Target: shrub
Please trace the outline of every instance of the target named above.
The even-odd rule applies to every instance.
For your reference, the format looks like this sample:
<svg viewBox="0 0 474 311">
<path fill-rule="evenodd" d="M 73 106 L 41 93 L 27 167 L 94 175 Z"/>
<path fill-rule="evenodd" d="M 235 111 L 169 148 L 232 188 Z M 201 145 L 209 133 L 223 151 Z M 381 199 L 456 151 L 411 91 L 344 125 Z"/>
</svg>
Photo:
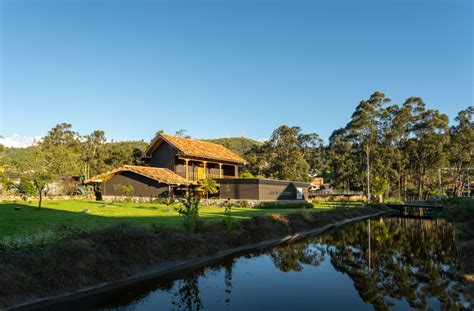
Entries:
<svg viewBox="0 0 474 311">
<path fill-rule="evenodd" d="M 219 185 L 217 182 L 212 179 L 209 178 L 198 180 L 198 184 L 197 191 L 207 198 L 208 200 L 209 194 L 213 195 L 218 193 L 218 189 Z"/>
<path fill-rule="evenodd" d="M 118 185 L 114 185 L 114 189 L 122 193 L 123 196 L 127 196 L 127 198 L 125 199 L 127 202 L 131 201 L 131 196 L 133 196 L 134 191 L 134 187 L 130 184 L 116 184 Z"/>
<path fill-rule="evenodd" d="M 256 178 L 252 173 L 248 172 L 245 172 L 241 173 L 239 177 L 242 179 L 254 179 Z"/>
<path fill-rule="evenodd" d="M 3 237 L 0 241 L 0 247 L 7 249 L 19 249 L 28 247 L 33 246 L 43 246 L 48 244 L 57 239 L 57 235 L 50 230 L 46 231 L 39 231 L 38 233 L 27 236 L 19 236 Z"/>
<path fill-rule="evenodd" d="M 199 216 L 199 209 L 200 197 L 194 194 L 188 193 L 185 198 L 185 199 L 180 206 L 176 208 L 177 212 L 184 218 L 184 226 L 188 229 L 192 231 L 196 230 L 197 223 Z"/>
<path fill-rule="evenodd" d="M 224 209 L 225 209 L 224 214 L 225 217 L 224 222 L 225 227 L 227 232 L 229 233 L 232 231 L 233 221 L 231 215 L 231 206 L 227 205 L 226 205 Z"/>
</svg>

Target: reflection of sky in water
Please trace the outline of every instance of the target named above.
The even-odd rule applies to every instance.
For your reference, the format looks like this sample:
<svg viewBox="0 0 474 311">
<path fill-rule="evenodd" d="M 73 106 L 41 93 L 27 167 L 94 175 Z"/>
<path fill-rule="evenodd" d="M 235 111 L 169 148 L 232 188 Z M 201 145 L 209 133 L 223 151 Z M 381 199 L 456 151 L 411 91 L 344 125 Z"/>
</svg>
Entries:
<svg viewBox="0 0 474 311">
<path fill-rule="evenodd" d="M 227 293 L 224 279 L 225 269 L 207 270 L 199 279 L 200 297 L 205 310 L 300 310 L 313 310 L 317 309 L 326 310 L 337 308 L 339 310 L 373 310 L 372 306 L 363 302 L 359 296 L 349 276 L 335 270 L 330 262 L 329 257 L 317 267 L 303 264 L 303 271 L 297 271 L 283 272 L 275 268 L 269 256 L 263 255 L 255 258 L 240 258 L 235 262 L 232 272 L 232 287 L 231 294 Z M 183 308 L 179 303 L 179 289 L 184 283 L 180 280 L 175 282 L 172 290 L 168 291 L 158 290 L 149 294 L 146 298 L 124 307 L 113 308 L 105 310 L 167 310 L 172 309 L 179 310 Z M 408 303 L 403 301 L 388 299 L 395 304 L 391 310 L 404 310 L 411 309 Z M 430 299 L 428 306 L 436 310 L 440 309 L 439 299 Z"/>
<path fill-rule="evenodd" d="M 426 303 L 421 309 L 431 308 L 438 311 L 443 307 L 438 297 L 432 297 L 429 284 L 450 284 L 443 292 L 450 297 L 459 293 L 452 275 L 455 259 L 449 255 L 455 251 L 453 247 L 446 246 L 453 234 L 452 227 L 435 225 L 425 222 L 408 222 L 409 227 L 399 231 L 398 223 L 373 221 L 372 225 L 373 233 L 370 252 L 368 252 L 367 230 L 364 223 L 353 224 L 303 242 L 274 248 L 265 253 L 239 257 L 233 260 L 229 260 L 218 267 L 211 267 L 163 285 L 151 287 L 136 285 L 129 289 L 68 305 L 68 309 L 87 306 L 97 310 L 197 310 L 199 306 L 206 310 L 374 310 L 374 305 L 384 299 L 389 303 L 379 305 L 379 309 L 402 310 L 412 309 L 407 301 L 410 291 L 401 290 L 402 299 L 388 297 L 396 285 L 390 283 L 402 277 L 389 267 L 398 260 L 403 260 L 407 282 L 401 285 L 413 288 L 416 297 L 423 297 Z M 422 241 L 412 235 L 424 229 L 428 238 Z M 392 235 L 410 244 L 405 248 L 392 239 Z M 420 247 L 426 247 L 419 253 L 422 258 L 409 258 Z M 429 279 L 429 275 L 423 275 L 424 270 L 439 279 Z M 368 257 L 370 253 L 372 270 L 368 269 Z M 369 271 L 374 271 L 375 278 L 367 277 Z"/>
<path fill-rule="evenodd" d="M 224 277 L 225 269 L 221 268 L 217 271 L 205 272 L 205 276 L 199 278 L 200 296 L 205 310 L 290 310 L 294 309 L 307 310 L 314 310 L 315 308 L 332 309 L 337 302 L 337 308 L 357 310 L 372 310 L 371 306 L 364 303 L 359 297 L 353 286 L 350 278 L 346 275 L 335 271 L 329 260 L 325 260 L 319 267 L 304 265 L 303 272 L 283 272 L 275 268 L 269 256 L 266 255 L 249 259 L 242 258 L 236 261 L 233 268 L 232 283 L 232 291 L 229 296 L 225 291 Z M 179 302 L 179 298 L 175 296 L 183 282 L 179 281 L 174 284 L 172 291 L 165 291 L 159 290 L 152 293 L 147 297 L 124 308 L 118 308 L 115 310 L 158 310 L 181 309 L 179 305 L 172 305 L 173 300 Z M 230 304 L 226 304 L 226 299 L 230 296 Z"/>
</svg>

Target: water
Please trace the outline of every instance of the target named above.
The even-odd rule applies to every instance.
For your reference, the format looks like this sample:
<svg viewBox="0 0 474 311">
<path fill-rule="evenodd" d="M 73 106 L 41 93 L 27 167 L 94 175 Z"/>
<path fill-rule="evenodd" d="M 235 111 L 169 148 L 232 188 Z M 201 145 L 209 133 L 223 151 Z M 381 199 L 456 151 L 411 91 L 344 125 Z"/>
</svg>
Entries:
<svg viewBox="0 0 474 311">
<path fill-rule="evenodd" d="M 149 281 L 124 289 L 50 307 L 47 310 L 81 309 L 108 310 L 313 310 L 402 310 L 413 309 L 456 310 L 469 307 L 461 292 L 457 270 L 454 228 L 451 224 L 441 220 L 398 218 L 388 217 L 350 224 L 318 236 L 308 238 L 301 242 L 280 246 L 264 251 L 228 258 L 218 265 L 168 279 Z"/>
</svg>

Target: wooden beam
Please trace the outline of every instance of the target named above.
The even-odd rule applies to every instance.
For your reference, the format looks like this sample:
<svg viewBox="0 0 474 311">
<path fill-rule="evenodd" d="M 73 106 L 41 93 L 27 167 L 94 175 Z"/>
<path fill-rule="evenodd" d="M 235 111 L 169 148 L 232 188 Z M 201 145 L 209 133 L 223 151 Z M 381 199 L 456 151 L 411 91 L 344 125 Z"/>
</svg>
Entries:
<svg viewBox="0 0 474 311">
<path fill-rule="evenodd" d="M 222 166 L 223 164 L 222 163 L 218 163 L 219 167 L 219 177 L 222 178 L 223 174 Z"/>
</svg>

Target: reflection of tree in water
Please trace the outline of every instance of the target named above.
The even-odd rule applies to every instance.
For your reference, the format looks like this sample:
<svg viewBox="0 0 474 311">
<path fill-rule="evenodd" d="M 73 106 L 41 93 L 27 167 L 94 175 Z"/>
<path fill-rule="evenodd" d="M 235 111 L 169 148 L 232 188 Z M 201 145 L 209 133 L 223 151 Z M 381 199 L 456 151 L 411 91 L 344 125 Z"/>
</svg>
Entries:
<svg viewBox="0 0 474 311">
<path fill-rule="evenodd" d="M 346 273 L 351 277 L 357 290 L 364 301 L 372 304 L 377 310 L 386 310 L 393 306 L 393 299 L 405 299 L 414 309 L 426 309 L 430 298 L 440 299 L 442 309 L 460 309 L 460 295 L 456 288 L 455 236 L 453 225 L 440 220 L 397 218 L 384 218 L 379 220 L 374 220 L 352 224 L 300 243 L 278 247 L 271 251 L 270 255 L 276 267 L 283 271 L 300 271 L 303 264 L 319 265 L 323 261 L 326 251 L 330 254 L 332 263 L 336 270 Z"/>
<path fill-rule="evenodd" d="M 175 293 L 175 297 L 179 296 L 180 302 L 173 302 L 171 303 L 176 304 L 179 310 L 201 310 L 203 307 L 200 295 L 199 286 L 199 277 L 204 274 L 202 271 L 198 273 L 193 273 L 186 276 L 181 280 L 181 284 L 179 290 Z"/>
<path fill-rule="evenodd" d="M 193 273 L 189 274 L 179 281 L 179 287 L 172 299 L 172 304 L 176 306 L 178 310 L 200 310 L 204 308 L 200 295 L 199 278 L 210 272 L 224 269 L 225 298 L 225 303 L 229 305 L 231 303 L 232 281 L 233 268 L 236 258 L 228 258 L 222 263 L 224 264 L 209 267 L 205 270 L 199 270 Z M 179 301 L 174 300 L 179 298 Z"/>
<path fill-rule="evenodd" d="M 224 275 L 225 283 L 225 290 L 226 296 L 225 303 L 229 306 L 231 302 L 232 282 L 232 277 L 234 261 L 236 259 L 232 258 L 228 258 L 230 259 L 227 259 L 224 265 L 225 271 Z"/>
<path fill-rule="evenodd" d="M 324 261 L 325 250 L 321 245 L 317 244 L 295 243 L 297 244 L 291 244 L 278 247 L 272 250 L 269 254 L 275 266 L 282 271 L 286 272 L 293 271 L 302 271 L 302 264 L 306 264 L 315 266 L 319 266 L 322 261 Z"/>
</svg>

